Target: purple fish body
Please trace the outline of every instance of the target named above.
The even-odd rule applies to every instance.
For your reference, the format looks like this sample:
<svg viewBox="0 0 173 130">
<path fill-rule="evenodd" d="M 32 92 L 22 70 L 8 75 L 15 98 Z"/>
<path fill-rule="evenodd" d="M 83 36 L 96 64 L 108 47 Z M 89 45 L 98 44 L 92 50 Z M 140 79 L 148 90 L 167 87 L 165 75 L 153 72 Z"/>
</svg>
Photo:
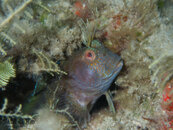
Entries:
<svg viewBox="0 0 173 130">
<path fill-rule="evenodd" d="M 98 46 L 100 47 L 90 48 L 84 48 L 80 50 L 75 52 L 67 61 L 64 65 L 64 70 L 69 74 L 67 75 L 62 77 L 60 84 L 61 88 L 63 88 L 64 92 L 63 100 L 61 104 L 59 105 L 65 104 L 66 107 L 69 107 L 70 111 L 70 112 L 74 117 L 77 120 L 84 120 L 89 118 L 89 112 L 91 109 L 93 105 L 98 98 L 105 93 L 121 70 L 123 65 L 123 60 L 122 62 L 121 57 L 114 53 L 109 50 L 103 46 Z M 59 97 L 61 97 L 60 94 Z"/>
</svg>

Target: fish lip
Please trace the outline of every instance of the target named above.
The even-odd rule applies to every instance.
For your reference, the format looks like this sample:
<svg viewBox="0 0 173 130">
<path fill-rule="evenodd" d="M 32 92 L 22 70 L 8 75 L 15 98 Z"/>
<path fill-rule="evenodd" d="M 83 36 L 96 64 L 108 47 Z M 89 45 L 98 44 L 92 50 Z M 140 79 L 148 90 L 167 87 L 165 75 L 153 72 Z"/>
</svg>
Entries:
<svg viewBox="0 0 173 130">
<path fill-rule="evenodd" d="M 102 92 L 106 91 L 110 86 L 110 85 L 120 72 L 123 66 L 123 61 L 121 58 L 118 63 L 115 67 L 116 67 L 116 70 L 108 77 L 101 80 L 106 80 L 106 82 L 102 83 L 103 86 L 101 88 L 99 87 L 101 84 L 98 84 L 96 88 L 94 88 L 98 90 L 96 91 Z M 113 81 L 110 81 L 111 80 Z M 101 89 L 98 89 L 99 88 Z"/>
<path fill-rule="evenodd" d="M 123 61 L 121 58 L 118 62 L 118 65 L 117 63 L 115 67 L 117 68 L 115 70 L 110 76 L 103 79 L 101 80 L 106 80 L 106 82 L 102 82 L 101 84 L 97 84 L 94 89 L 93 87 L 92 90 L 103 91 L 104 91 L 110 87 L 108 84 L 112 83 L 112 82 L 117 76 L 121 70 L 123 66 Z M 88 88 L 92 89 L 89 87 L 88 87 Z M 109 81 L 112 80 L 111 82 Z M 100 87 L 101 86 L 103 87 Z"/>
<path fill-rule="evenodd" d="M 110 79 L 113 75 L 113 78 L 116 73 L 118 75 L 120 71 L 122 68 L 123 64 L 123 60 L 121 58 L 116 65 L 115 68 L 116 68 L 115 71 L 108 77 L 103 79 Z"/>
<path fill-rule="evenodd" d="M 116 70 L 118 69 L 120 71 L 122 69 L 123 65 L 123 60 L 121 58 L 116 66 L 117 69 Z M 113 72 L 116 73 L 118 71 Z"/>
<path fill-rule="evenodd" d="M 108 80 L 112 78 L 113 79 L 115 79 L 117 75 L 118 75 L 121 70 L 123 66 L 123 60 L 121 58 L 116 65 L 115 68 L 116 68 L 114 72 L 108 77 L 103 79 L 104 80 Z"/>
</svg>

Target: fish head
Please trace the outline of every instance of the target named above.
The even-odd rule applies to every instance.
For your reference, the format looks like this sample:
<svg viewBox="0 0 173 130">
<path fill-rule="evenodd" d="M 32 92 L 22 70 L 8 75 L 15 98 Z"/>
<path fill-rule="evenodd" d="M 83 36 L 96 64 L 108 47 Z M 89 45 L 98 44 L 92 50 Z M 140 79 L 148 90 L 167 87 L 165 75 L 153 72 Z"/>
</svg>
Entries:
<svg viewBox="0 0 173 130">
<path fill-rule="evenodd" d="M 75 53 L 75 54 L 70 57 L 69 60 L 66 65 L 65 71 L 67 71 L 68 75 L 71 79 L 71 84 L 75 84 L 76 85 L 72 85 L 81 90 L 96 93 L 102 93 L 106 91 L 108 89 L 115 78 L 119 73 L 122 68 L 123 64 L 121 57 L 114 53 L 109 50 L 103 46 L 99 46 L 99 47 L 92 48 L 88 47 L 82 49 L 76 52 Z"/>
</svg>

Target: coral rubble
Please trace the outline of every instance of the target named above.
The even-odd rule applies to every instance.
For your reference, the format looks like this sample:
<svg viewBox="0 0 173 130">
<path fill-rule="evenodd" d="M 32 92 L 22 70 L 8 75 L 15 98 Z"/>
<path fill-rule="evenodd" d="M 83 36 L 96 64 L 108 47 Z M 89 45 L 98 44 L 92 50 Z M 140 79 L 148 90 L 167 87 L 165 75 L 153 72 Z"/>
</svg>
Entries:
<svg viewBox="0 0 173 130">
<path fill-rule="evenodd" d="M 38 110 L 34 118 L 19 122 L 15 119 L 9 120 L 8 115 L 15 115 L 16 109 L 19 104 L 22 104 L 25 109 L 25 104 L 29 103 L 33 97 L 43 92 L 45 88 L 50 89 L 48 86 L 54 79 L 61 79 L 61 75 L 66 74 L 66 70 L 62 70 L 62 62 L 76 50 L 86 46 L 90 47 L 91 43 L 96 44 L 95 39 L 101 42 L 112 51 L 121 55 L 125 65 L 122 71 L 115 81 L 111 88 L 111 92 L 116 110 L 116 114 L 112 114 L 108 109 L 107 105 L 98 105 L 93 111 L 91 121 L 86 129 L 120 129 L 124 130 L 133 129 L 145 129 L 172 128 L 172 109 L 167 110 L 172 102 L 172 91 L 168 91 L 166 88 L 172 86 L 173 70 L 172 66 L 173 64 L 173 31 L 172 16 L 173 4 L 172 0 L 165 1 L 161 0 L 99 0 L 59 0 L 55 1 L 51 0 L 1 0 L 0 9 L 0 78 L 0 104 L 1 108 L 0 113 L 0 120 L 6 122 L 7 126 L 5 126 L 0 123 L 0 127 L 10 129 L 21 127 L 21 129 L 30 128 L 43 130 L 48 127 L 52 130 L 57 129 L 69 129 L 77 124 L 72 124 L 61 115 L 55 113 L 50 106 Z M 168 94 L 169 102 L 165 98 L 165 93 Z M 8 98 L 8 105 L 2 102 Z M 16 115 L 21 114 L 20 119 L 24 115 L 17 111 Z M 42 118 L 46 119 L 49 115 L 50 119 L 42 120 Z M 5 111 L 3 106 L 6 106 Z"/>
</svg>

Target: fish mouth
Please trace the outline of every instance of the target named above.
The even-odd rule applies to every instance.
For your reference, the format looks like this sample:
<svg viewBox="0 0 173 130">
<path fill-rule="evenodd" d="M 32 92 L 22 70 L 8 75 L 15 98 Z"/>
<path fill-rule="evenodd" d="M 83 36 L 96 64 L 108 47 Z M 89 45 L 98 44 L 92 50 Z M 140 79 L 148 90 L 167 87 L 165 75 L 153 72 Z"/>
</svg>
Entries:
<svg viewBox="0 0 173 130">
<path fill-rule="evenodd" d="M 121 59 L 116 66 L 117 69 L 115 70 L 113 74 L 118 73 L 116 72 L 120 73 L 119 72 L 122 68 L 123 64 L 123 60 Z"/>
<path fill-rule="evenodd" d="M 116 65 L 115 67 L 116 69 L 115 70 L 110 76 L 103 79 L 101 79 L 106 81 L 101 83 L 102 84 L 98 83 L 95 87 L 96 88 L 91 88 L 89 89 L 96 90 L 98 91 L 96 92 L 103 92 L 107 90 L 110 86 L 110 85 L 117 76 L 121 70 L 123 66 L 123 61 L 121 58 Z"/>
<path fill-rule="evenodd" d="M 103 79 L 102 78 L 102 82 L 103 80 L 105 81 L 100 83 L 102 84 L 98 83 L 97 82 L 94 88 L 89 87 L 86 89 L 88 89 L 93 92 L 91 93 L 94 94 L 92 93 L 97 94 L 104 93 L 106 90 L 107 92 L 107 90 L 110 86 L 113 81 L 117 76 L 121 70 L 123 66 L 123 61 L 121 58 L 118 63 L 117 63 L 115 67 L 116 69 L 115 70 L 110 76 Z"/>
<path fill-rule="evenodd" d="M 119 73 L 122 68 L 123 64 L 123 60 L 121 58 L 116 65 L 115 68 L 116 68 L 112 74 L 108 77 L 103 79 L 104 80 L 108 80 L 109 82 L 110 79 L 114 79 Z"/>
</svg>

